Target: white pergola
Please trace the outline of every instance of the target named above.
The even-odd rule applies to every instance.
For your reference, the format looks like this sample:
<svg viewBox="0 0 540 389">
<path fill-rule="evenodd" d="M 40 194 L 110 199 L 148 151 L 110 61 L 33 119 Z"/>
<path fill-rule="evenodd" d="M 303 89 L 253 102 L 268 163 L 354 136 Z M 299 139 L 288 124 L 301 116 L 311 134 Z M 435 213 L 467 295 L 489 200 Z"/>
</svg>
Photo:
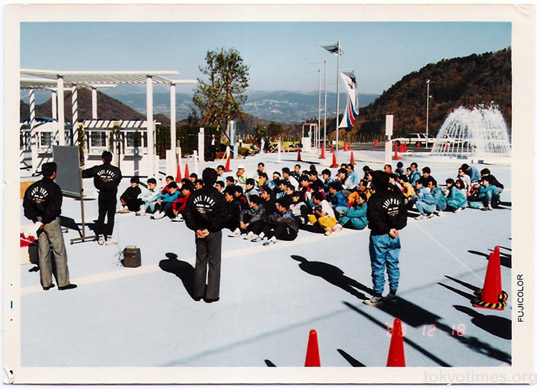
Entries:
<svg viewBox="0 0 540 389">
<path fill-rule="evenodd" d="M 147 122 L 147 136 L 148 176 L 154 176 L 156 171 L 154 160 L 154 136 L 155 130 L 153 116 L 153 83 L 170 85 L 171 111 L 171 153 L 175 152 L 176 126 L 176 84 L 195 84 L 197 80 L 170 80 L 164 76 L 178 76 L 178 71 L 65 71 L 55 70 L 21 69 L 19 74 L 28 76 L 39 77 L 34 79 L 26 78 L 21 78 L 21 89 L 30 89 L 31 121 L 32 127 L 32 115 L 34 104 L 33 90 L 39 89 L 44 90 L 53 90 L 53 106 L 57 100 L 57 106 L 59 130 L 59 144 L 64 146 L 66 142 L 64 132 L 65 127 L 64 108 L 64 91 L 66 87 L 73 88 L 73 98 L 72 102 L 73 122 L 76 123 L 77 113 L 77 98 L 76 93 L 77 87 L 92 87 L 92 105 L 93 119 L 97 119 L 97 87 L 113 87 L 119 84 L 146 84 Z M 53 115 L 55 110 L 53 107 Z"/>
</svg>

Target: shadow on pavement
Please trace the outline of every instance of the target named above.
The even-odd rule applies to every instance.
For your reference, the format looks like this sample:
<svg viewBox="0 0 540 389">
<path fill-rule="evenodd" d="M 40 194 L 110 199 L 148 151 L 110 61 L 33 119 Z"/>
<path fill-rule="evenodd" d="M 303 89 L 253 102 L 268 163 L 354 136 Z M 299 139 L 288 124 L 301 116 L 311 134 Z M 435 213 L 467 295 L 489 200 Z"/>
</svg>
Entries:
<svg viewBox="0 0 540 389">
<path fill-rule="evenodd" d="M 194 274 L 194 269 L 192 265 L 187 262 L 178 260 L 178 256 L 173 253 L 167 253 L 165 254 L 168 259 L 161 260 L 159 263 L 159 267 L 164 271 L 174 274 L 181 280 L 185 288 L 189 295 L 193 298 Z"/>
<path fill-rule="evenodd" d="M 82 234 L 81 230 L 77 222 L 72 218 L 67 217 L 62 215 L 60 215 L 60 223 L 61 227 L 66 227 L 66 228 L 78 231 L 79 234 Z"/>
<path fill-rule="evenodd" d="M 501 266 L 504 266 L 508 268 L 511 268 L 511 255 L 501 253 L 500 256 L 500 262 Z M 489 254 L 473 250 L 468 250 L 469 253 L 481 256 L 485 258 L 487 260 L 489 260 Z M 492 251 L 494 250 L 489 250 Z"/>
<path fill-rule="evenodd" d="M 417 328 L 423 325 L 428 325 L 433 324 L 439 321 L 440 317 L 432 313 L 413 303 L 403 299 L 397 295 L 397 302 L 394 304 L 384 304 L 377 308 L 392 316 L 398 318 L 403 322 L 413 327 Z"/>
<path fill-rule="evenodd" d="M 415 349 L 433 361 L 440 366 L 447 367 L 451 367 L 451 365 L 446 362 L 411 340 L 407 337 L 403 337 L 404 343 Z M 347 302 L 344 302 L 345 305 L 356 312 L 360 314 L 377 325 L 385 331 L 388 331 L 387 324 L 383 323 L 371 315 L 365 312 L 361 309 Z M 380 351 L 384 353 L 388 351 L 386 351 Z M 372 307 L 367 309 L 373 309 Z"/>
<path fill-rule="evenodd" d="M 455 288 L 444 284 L 439 282 L 438 283 L 439 285 L 452 291 L 457 294 L 462 296 L 468 299 L 470 303 L 471 301 L 475 299 L 476 296 L 474 294 L 470 294 Z"/>
<path fill-rule="evenodd" d="M 464 332 L 459 332 L 455 329 L 437 320 L 429 324 L 435 325 L 437 329 L 447 333 L 447 334 L 473 351 L 508 364 L 511 364 L 511 355 L 503 351 L 497 349 L 475 337 L 466 336 Z M 404 337 L 404 342 L 416 349 L 437 363 L 442 366 L 451 366 L 415 343 Z M 344 302 L 345 305 L 359 313 L 386 330 L 387 329 L 386 325 L 367 313 L 351 304 Z M 386 304 L 376 309 L 380 309 L 390 313 L 390 311 L 385 308 Z M 393 316 L 402 320 L 402 322 L 406 322 L 407 316 L 404 318 L 397 316 Z M 402 304 L 405 300 L 401 299 L 398 304 Z M 417 307 L 415 304 L 409 303 L 410 306 Z M 419 307 L 420 311 L 425 311 L 423 308 Z M 438 318 L 438 316 L 433 315 L 433 316 Z"/>
<path fill-rule="evenodd" d="M 338 353 L 343 356 L 344 359 L 353 367 L 367 367 L 359 361 L 354 358 L 349 354 L 343 350 L 341 349 L 337 349 Z"/>
<path fill-rule="evenodd" d="M 343 271 L 336 266 L 323 262 L 313 261 L 309 261 L 304 257 L 296 255 L 291 255 L 291 258 L 300 262 L 299 267 L 304 271 L 309 274 L 323 278 L 326 281 L 342 289 L 358 298 L 364 300 L 368 297 L 359 291 L 362 291 L 370 294 L 374 293 L 372 289 L 345 275 Z"/>
<path fill-rule="evenodd" d="M 471 322 L 478 327 L 493 335 L 501 338 L 510 340 L 512 337 L 512 325 L 511 320 L 499 316 L 491 315 L 486 315 L 482 314 L 471 308 L 463 306 L 458 305 L 454 305 L 455 309 L 468 315 L 472 317 Z"/>
</svg>

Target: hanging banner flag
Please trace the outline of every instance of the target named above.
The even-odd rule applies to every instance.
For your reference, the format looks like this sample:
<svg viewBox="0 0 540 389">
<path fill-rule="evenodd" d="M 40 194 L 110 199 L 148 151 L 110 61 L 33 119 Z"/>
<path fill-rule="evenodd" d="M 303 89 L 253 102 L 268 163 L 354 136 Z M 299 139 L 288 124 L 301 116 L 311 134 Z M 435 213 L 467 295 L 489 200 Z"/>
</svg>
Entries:
<svg viewBox="0 0 540 389">
<path fill-rule="evenodd" d="M 343 53 L 343 52 L 340 47 L 339 43 L 335 43 L 337 44 L 325 45 L 320 45 L 318 46 L 324 49 L 333 54 L 338 55 L 342 55 Z"/>
<path fill-rule="evenodd" d="M 356 78 L 353 71 L 348 72 L 343 70 L 340 74 L 344 82 L 346 87 L 347 103 L 344 116 L 338 128 L 351 128 L 354 126 L 355 120 L 358 114 L 356 107 L 358 103 L 357 98 L 357 89 Z"/>
</svg>

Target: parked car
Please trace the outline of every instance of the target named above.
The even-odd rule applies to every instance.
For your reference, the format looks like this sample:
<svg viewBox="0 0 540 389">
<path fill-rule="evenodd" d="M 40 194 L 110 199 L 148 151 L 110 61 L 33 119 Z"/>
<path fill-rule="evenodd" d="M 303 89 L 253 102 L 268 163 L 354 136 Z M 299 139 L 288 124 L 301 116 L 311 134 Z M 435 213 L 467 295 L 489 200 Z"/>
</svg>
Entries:
<svg viewBox="0 0 540 389">
<path fill-rule="evenodd" d="M 421 146 L 425 146 L 426 142 L 426 134 L 424 133 L 410 133 L 403 137 L 399 137 L 392 140 L 397 141 L 401 143 L 399 144 L 416 145 L 419 141 Z M 434 146 L 435 138 L 430 134 L 428 134 L 427 140 L 429 148 L 430 147 Z"/>
</svg>

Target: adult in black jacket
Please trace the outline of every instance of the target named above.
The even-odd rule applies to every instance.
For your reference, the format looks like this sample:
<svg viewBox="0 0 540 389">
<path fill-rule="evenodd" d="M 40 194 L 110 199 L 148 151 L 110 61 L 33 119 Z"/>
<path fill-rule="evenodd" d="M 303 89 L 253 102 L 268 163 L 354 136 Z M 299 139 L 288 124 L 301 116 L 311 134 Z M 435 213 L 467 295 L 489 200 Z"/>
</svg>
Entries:
<svg viewBox="0 0 540 389">
<path fill-rule="evenodd" d="M 184 211 L 184 219 L 188 228 L 195 231 L 196 243 L 196 260 L 194 278 L 193 298 L 197 301 L 203 298 L 205 302 L 210 303 L 219 300 L 220 283 L 222 229 L 227 221 L 225 200 L 222 194 L 214 187 L 217 177 L 217 172 L 211 168 L 206 168 L 203 172 L 204 187 L 191 195 Z M 208 284 L 206 283 L 208 273 Z"/>
<path fill-rule="evenodd" d="M 57 164 L 53 162 L 44 163 L 42 169 L 43 179 L 29 186 L 25 192 L 23 202 L 24 213 L 25 217 L 34 222 L 38 238 L 38 251 L 40 275 L 40 282 L 45 291 L 55 286 L 52 281 L 52 264 L 50 256 L 50 251 L 51 245 L 54 255 L 54 259 L 56 267 L 56 279 L 60 290 L 76 288 L 76 284 L 71 284 L 69 280 L 69 273 L 67 265 L 67 256 L 60 223 L 61 208 L 63 199 L 60 187 L 53 181 L 56 177 Z"/>
<path fill-rule="evenodd" d="M 369 198 L 367 212 L 368 226 L 371 230 L 369 248 L 372 272 L 373 287 L 375 294 L 370 300 L 364 300 L 365 304 L 373 306 L 381 305 L 384 301 L 382 296 L 385 282 L 385 269 L 387 270 L 390 293 L 385 299 L 395 303 L 399 280 L 399 254 L 401 246 L 399 235 L 399 231 L 405 227 L 407 222 L 407 212 L 403 195 L 398 192 L 389 189 L 389 175 L 381 171 L 372 172 L 375 193 Z"/>
<path fill-rule="evenodd" d="M 116 210 L 117 196 L 117 192 L 122 176 L 120 169 L 111 165 L 112 155 L 109 151 L 102 152 L 102 165 L 96 166 L 82 171 L 82 178 L 94 178 L 94 185 L 99 192 L 98 201 L 98 219 L 96 224 L 95 231 L 98 236 L 98 244 L 116 244 L 117 242 L 112 239 L 112 235 L 114 227 L 114 219 Z M 103 224 L 107 215 L 107 225 Z"/>
</svg>

